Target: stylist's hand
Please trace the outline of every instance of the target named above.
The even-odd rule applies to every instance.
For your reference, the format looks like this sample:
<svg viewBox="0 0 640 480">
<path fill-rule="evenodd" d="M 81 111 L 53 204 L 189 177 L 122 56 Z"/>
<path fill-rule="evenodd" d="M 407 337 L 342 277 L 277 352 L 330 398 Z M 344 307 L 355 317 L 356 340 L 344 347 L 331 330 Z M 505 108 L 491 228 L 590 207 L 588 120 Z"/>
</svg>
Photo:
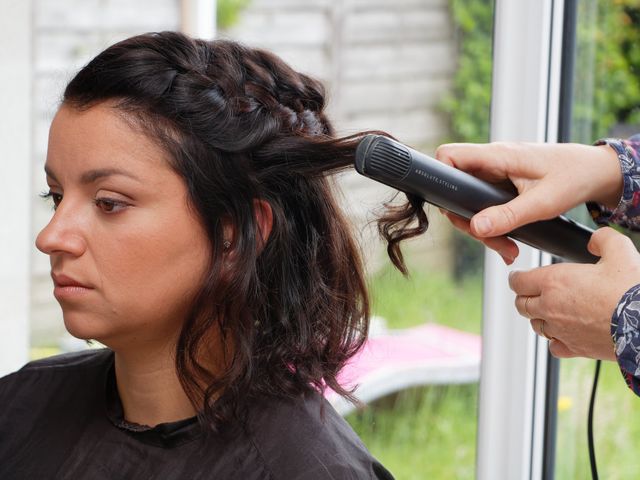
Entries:
<svg viewBox="0 0 640 480">
<path fill-rule="evenodd" d="M 520 195 L 504 205 L 490 207 L 476 214 L 470 222 L 453 214 L 446 214 L 450 221 L 458 228 L 481 240 L 489 247 L 497 251 L 509 265 L 518 256 L 518 248 L 513 241 L 501 236 L 518 227 L 535 221 L 553 218 L 587 201 L 595 201 L 611 208 L 616 208 L 622 192 L 622 175 L 615 151 L 607 145 L 595 146 L 572 144 L 494 143 L 490 144 L 442 144 L 435 153 L 436 159 L 492 183 L 513 182 Z"/>
<path fill-rule="evenodd" d="M 515 303 L 519 313 L 530 319 L 531 326 L 536 333 L 550 338 L 549 350 L 555 357 L 584 357 L 607 360 L 615 360 L 614 347 L 610 332 L 610 322 L 615 308 L 627 289 L 640 283 L 640 255 L 629 238 L 606 226 L 593 234 L 588 247 L 591 253 L 602 258 L 596 265 L 558 264 L 538 268 L 528 271 L 512 272 L 509 278 L 510 287 L 517 295 Z"/>
</svg>

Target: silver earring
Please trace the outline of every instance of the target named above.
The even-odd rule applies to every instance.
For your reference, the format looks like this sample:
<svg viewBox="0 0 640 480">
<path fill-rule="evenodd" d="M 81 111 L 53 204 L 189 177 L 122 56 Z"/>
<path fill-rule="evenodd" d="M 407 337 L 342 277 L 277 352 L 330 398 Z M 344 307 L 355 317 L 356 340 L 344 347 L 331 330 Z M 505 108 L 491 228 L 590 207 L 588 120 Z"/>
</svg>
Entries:
<svg viewBox="0 0 640 480">
<path fill-rule="evenodd" d="M 223 248 L 225 251 L 230 249 L 231 243 L 231 242 L 227 240 L 226 239 L 223 243 Z"/>
</svg>

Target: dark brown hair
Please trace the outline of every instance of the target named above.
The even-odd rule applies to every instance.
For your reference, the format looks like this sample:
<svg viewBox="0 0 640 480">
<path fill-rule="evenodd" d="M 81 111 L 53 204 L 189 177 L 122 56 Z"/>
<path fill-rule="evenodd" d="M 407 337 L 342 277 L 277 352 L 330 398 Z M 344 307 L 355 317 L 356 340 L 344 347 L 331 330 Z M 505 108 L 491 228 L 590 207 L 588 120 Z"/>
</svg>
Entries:
<svg viewBox="0 0 640 480">
<path fill-rule="evenodd" d="M 355 150 L 362 134 L 338 139 L 324 113 L 325 97 L 321 83 L 296 71 L 272 53 L 225 40 L 207 41 L 193 39 L 174 31 L 135 36 L 111 46 L 97 56 L 70 81 L 64 93 L 63 103 L 81 110 L 106 101 L 169 152 L 174 170 L 185 180 L 191 204 L 208 232 L 212 253 L 208 273 L 181 332 L 176 351 L 176 368 L 182 384 L 206 424 L 213 428 L 241 415 L 250 400 L 264 395 L 290 397 L 327 387 L 353 400 L 352 395 L 337 382 L 337 375 L 348 359 L 361 348 L 368 332 L 369 304 L 361 260 L 348 223 L 335 202 L 328 175 L 353 165 Z M 420 199 L 410 198 L 408 204 L 388 209 L 379 222 L 380 231 L 389 243 L 388 251 L 395 265 L 406 273 L 398 242 L 427 230 L 427 220 Z M 255 198 L 268 202 L 273 210 L 273 228 L 263 247 L 256 239 Z M 225 355 L 223 371 L 214 374 L 201 362 L 204 351 L 221 348 Z M 231 223 L 235 233 L 230 251 L 223 251 L 223 222 Z M 211 330 L 219 331 L 221 343 L 209 345 Z M 223 258 L 232 258 L 230 271 L 221 272 Z"/>
</svg>

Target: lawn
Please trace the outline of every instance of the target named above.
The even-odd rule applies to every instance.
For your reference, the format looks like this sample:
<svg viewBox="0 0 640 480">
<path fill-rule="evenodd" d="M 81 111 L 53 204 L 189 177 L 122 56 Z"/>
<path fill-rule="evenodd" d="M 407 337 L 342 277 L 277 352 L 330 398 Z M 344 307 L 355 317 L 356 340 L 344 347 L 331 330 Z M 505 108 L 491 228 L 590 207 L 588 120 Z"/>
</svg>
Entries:
<svg viewBox="0 0 640 480">
<path fill-rule="evenodd" d="M 477 384 L 425 388 L 408 390 L 379 402 L 362 413 L 349 415 L 347 419 L 375 457 L 400 480 L 447 479 L 474 479 L 477 395 Z"/>
<path fill-rule="evenodd" d="M 363 412 L 349 415 L 347 419 L 371 451 L 398 479 L 407 480 L 431 478 L 436 479 L 468 479 L 474 477 L 478 384 L 464 385 L 438 386 L 408 390 L 378 401 Z M 468 277 L 458 285 L 445 275 L 432 272 L 413 271 L 407 280 L 396 271 L 389 268 L 372 278 L 370 284 L 373 313 L 386 319 L 388 328 L 404 328 L 427 322 L 434 322 L 474 333 L 480 333 L 481 319 L 482 285 L 480 276 Z"/>
<path fill-rule="evenodd" d="M 611 480 L 638 478 L 639 461 L 634 452 L 640 451 L 640 399 L 629 391 L 619 371 L 617 364 L 612 362 L 603 362 L 599 382 L 594 415 L 594 431 L 597 465 L 600 478 Z M 569 359 L 561 362 L 561 371 L 556 458 L 556 478 L 560 480 L 590 478 L 589 462 L 587 446 L 587 413 L 595 366 L 595 362 L 587 359 Z"/>
<path fill-rule="evenodd" d="M 438 479 L 474 479 L 478 387 L 473 384 L 430 387 L 409 390 L 380 400 L 363 412 L 349 415 L 347 419 L 374 455 L 399 479 L 406 480 L 431 478 Z M 413 272 L 409 281 L 388 268 L 370 280 L 374 314 L 385 318 L 389 328 L 403 328 L 426 322 L 434 322 L 478 334 L 481 328 L 482 283 L 480 276 L 468 277 L 458 284 L 442 274 Z M 638 477 L 638 462 L 634 452 L 640 451 L 640 399 L 628 391 L 615 363 L 605 362 L 602 367 L 594 421 L 596 453 L 600 478 L 625 479 Z M 587 359 L 569 359 L 561 362 L 556 459 L 556 480 L 590 479 L 586 432 L 587 412 L 595 362 Z"/>
<path fill-rule="evenodd" d="M 481 328 L 482 284 L 480 275 L 465 277 L 458 285 L 445 274 L 431 271 L 412 270 L 409 278 L 405 278 L 396 269 L 386 268 L 371 279 L 369 286 L 373 313 L 386 319 L 389 328 L 405 328 L 428 322 L 432 322 L 470 332 L 480 334 Z"/>
</svg>

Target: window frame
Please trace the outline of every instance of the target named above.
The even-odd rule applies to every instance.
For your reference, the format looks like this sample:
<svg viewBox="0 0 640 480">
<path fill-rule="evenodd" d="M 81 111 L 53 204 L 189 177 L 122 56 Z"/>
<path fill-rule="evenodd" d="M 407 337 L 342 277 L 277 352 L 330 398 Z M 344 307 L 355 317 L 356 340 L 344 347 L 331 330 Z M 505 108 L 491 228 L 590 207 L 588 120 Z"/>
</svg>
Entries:
<svg viewBox="0 0 640 480">
<path fill-rule="evenodd" d="M 478 480 L 501 479 L 553 479 L 554 469 L 555 417 L 557 393 L 557 362 L 549 354 L 546 340 L 534 334 L 527 319 L 520 316 L 514 307 L 514 295 L 508 287 L 508 273 L 513 270 L 529 269 L 551 263 L 551 256 L 520 243 L 520 257 L 508 268 L 496 253 L 486 249 L 485 256 L 483 308 L 483 350 L 480 381 L 476 471 Z M 490 141 L 558 142 L 562 140 L 560 134 L 566 126 L 562 120 L 563 104 L 567 94 L 562 89 L 570 56 L 563 55 L 563 43 L 570 32 L 570 23 L 566 22 L 565 9 L 570 13 L 572 0 L 542 0 L 536 3 L 525 0 L 495 0 L 491 120 Z"/>
</svg>

